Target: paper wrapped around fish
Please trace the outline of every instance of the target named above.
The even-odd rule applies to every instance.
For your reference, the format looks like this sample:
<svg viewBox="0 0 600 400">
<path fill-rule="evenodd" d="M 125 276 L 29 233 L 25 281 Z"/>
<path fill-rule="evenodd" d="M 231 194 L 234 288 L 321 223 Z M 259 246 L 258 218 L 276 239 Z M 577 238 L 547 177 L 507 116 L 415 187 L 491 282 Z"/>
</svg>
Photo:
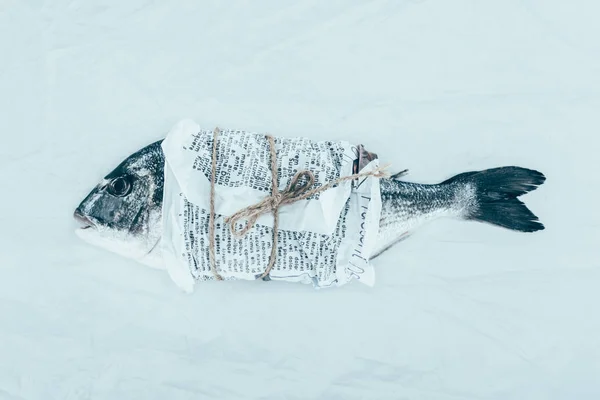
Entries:
<svg viewBox="0 0 600 400">
<path fill-rule="evenodd" d="M 214 262 L 210 256 L 210 209 L 214 130 L 202 130 L 194 121 L 184 120 L 171 130 L 161 145 L 165 156 L 162 251 L 170 277 L 183 289 L 191 291 L 196 281 L 212 280 L 217 278 L 255 280 L 261 278 L 270 262 L 273 243 L 273 215 L 268 213 L 258 216 L 255 224 L 241 237 L 235 236 L 232 230 L 240 230 L 250 222 L 245 219 L 230 224 L 225 221 L 237 212 L 262 201 L 272 193 L 272 164 L 269 140 L 265 134 L 223 129 L 219 131 L 216 146 L 216 173 L 214 179 Z M 275 257 L 267 279 L 309 283 L 319 288 L 343 285 L 355 279 L 368 285 L 374 284 L 374 272 L 369 260 L 377 238 L 381 208 L 379 177 L 369 175 L 356 179 L 343 181 L 324 191 L 280 207 Z M 304 138 L 288 138 L 274 137 L 276 159 L 278 191 L 284 191 L 298 171 L 309 170 L 314 177 L 314 183 L 299 182 L 309 189 L 319 188 L 337 179 L 361 172 L 378 170 L 380 160 L 363 148 L 343 141 L 315 141 Z"/>
</svg>

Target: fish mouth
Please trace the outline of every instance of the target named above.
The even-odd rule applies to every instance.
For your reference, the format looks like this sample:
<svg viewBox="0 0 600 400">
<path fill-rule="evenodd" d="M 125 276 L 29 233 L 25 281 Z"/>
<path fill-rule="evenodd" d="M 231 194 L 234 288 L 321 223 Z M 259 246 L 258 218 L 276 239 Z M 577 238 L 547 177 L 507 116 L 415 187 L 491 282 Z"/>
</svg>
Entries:
<svg viewBox="0 0 600 400">
<path fill-rule="evenodd" d="M 78 208 L 74 213 L 73 216 L 76 221 L 81 225 L 79 228 L 80 230 L 84 230 L 92 228 L 95 228 L 95 224 L 87 217 L 85 215 L 84 216 Z"/>
</svg>

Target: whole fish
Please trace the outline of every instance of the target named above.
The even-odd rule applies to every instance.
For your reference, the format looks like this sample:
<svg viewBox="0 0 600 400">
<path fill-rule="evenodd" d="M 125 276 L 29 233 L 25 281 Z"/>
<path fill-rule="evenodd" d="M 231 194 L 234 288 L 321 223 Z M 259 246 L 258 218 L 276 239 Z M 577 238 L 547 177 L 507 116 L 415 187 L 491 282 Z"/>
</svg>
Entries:
<svg viewBox="0 0 600 400">
<path fill-rule="evenodd" d="M 544 229 L 543 223 L 517 198 L 535 189 L 545 181 L 544 175 L 538 171 L 513 166 L 461 173 L 438 184 L 418 184 L 400 180 L 402 173 L 380 181 L 382 206 L 377 246 L 373 257 L 377 256 L 427 222 L 442 217 L 449 217 L 484 222 L 519 232 L 533 232 Z M 162 150 L 162 140 L 151 144 L 128 157 L 103 179 L 80 204 L 73 215 L 82 225 L 76 232 L 81 238 L 90 243 L 147 265 L 159 268 L 165 267 L 160 251 L 161 227 L 165 157 Z"/>
</svg>

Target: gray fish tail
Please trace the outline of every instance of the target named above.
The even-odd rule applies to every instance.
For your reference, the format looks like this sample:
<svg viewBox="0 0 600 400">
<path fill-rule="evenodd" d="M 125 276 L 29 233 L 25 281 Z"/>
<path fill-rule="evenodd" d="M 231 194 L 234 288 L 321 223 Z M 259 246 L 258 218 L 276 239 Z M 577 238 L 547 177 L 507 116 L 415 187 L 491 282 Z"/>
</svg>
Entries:
<svg viewBox="0 0 600 400">
<path fill-rule="evenodd" d="M 539 220 L 518 197 L 536 189 L 539 185 L 543 184 L 546 178 L 543 174 L 537 171 L 519 167 L 510 166 L 463 173 L 455 176 L 443 182 L 442 185 L 454 185 L 458 187 L 470 188 L 472 192 L 472 199 L 468 202 L 469 206 L 464 211 L 463 218 L 482 222 L 521 232 L 532 232 L 543 230 L 544 226 Z"/>
</svg>

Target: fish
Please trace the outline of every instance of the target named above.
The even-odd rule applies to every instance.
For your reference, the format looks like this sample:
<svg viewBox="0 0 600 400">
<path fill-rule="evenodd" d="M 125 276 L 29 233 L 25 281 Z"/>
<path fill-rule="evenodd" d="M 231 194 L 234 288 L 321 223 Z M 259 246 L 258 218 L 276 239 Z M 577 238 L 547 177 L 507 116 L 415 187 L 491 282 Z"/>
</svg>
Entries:
<svg viewBox="0 0 600 400">
<path fill-rule="evenodd" d="M 406 170 L 386 178 L 380 178 L 381 210 L 378 234 L 374 251 L 371 258 L 375 258 L 409 236 L 423 225 L 440 218 L 450 218 L 485 223 L 516 232 L 530 233 L 546 229 L 537 216 L 518 198 L 534 190 L 545 182 L 546 177 L 539 171 L 516 166 L 505 166 L 461 173 L 436 184 L 413 183 L 402 179 Z M 127 157 L 95 186 L 76 208 L 73 215 L 80 225 L 75 234 L 88 243 L 152 267 L 162 269 L 166 268 L 161 252 L 162 220 L 165 156 L 159 139 Z"/>
</svg>

